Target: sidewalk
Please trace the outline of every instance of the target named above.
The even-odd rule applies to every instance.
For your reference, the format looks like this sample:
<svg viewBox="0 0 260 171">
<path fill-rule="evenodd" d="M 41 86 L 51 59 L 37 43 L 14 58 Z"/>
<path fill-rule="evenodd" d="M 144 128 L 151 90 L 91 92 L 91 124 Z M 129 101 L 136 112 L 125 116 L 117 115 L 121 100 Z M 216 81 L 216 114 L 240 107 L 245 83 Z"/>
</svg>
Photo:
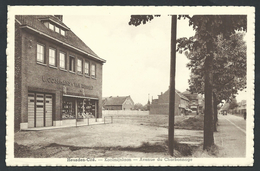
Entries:
<svg viewBox="0 0 260 171">
<path fill-rule="evenodd" d="M 219 152 L 218 157 L 238 157 L 238 158 L 242 157 L 246 157 L 246 121 L 241 117 L 236 116 L 228 114 L 229 115 L 222 116 L 224 115 L 217 115 L 219 116 L 218 127 L 218 131 L 214 133 L 215 144 L 219 147 Z"/>
</svg>

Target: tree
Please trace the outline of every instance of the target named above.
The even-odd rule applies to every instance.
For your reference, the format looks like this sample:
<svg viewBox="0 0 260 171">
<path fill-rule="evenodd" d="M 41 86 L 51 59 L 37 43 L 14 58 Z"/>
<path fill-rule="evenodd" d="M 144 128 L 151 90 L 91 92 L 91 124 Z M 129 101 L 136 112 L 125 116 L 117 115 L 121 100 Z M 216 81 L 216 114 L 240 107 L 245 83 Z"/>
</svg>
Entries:
<svg viewBox="0 0 260 171">
<path fill-rule="evenodd" d="M 231 110 L 237 107 L 238 105 L 236 98 L 232 98 L 229 103 L 230 105 L 229 104 L 229 109 L 231 109 Z"/>
<path fill-rule="evenodd" d="M 134 110 L 143 110 L 143 105 L 140 103 L 136 103 L 134 106 Z"/>
<path fill-rule="evenodd" d="M 143 107 L 143 110 L 147 111 L 148 109 L 149 111 L 149 104 L 145 104 Z"/>
<path fill-rule="evenodd" d="M 222 35 L 219 35 L 217 41 L 214 43 L 216 47 L 214 52 L 214 56 L 213 75 L 213 93 L 214 123 L 214 131 L 216 131 L 217 120 L 217 105 L 223 100 L 228 101 L 237 94 L 237 91 L 246 88 L 246 45 L 243 39 L 244 34 L 240 33 L 237 33 L 230 36 L 230 39 L 224 39 Z M 195 50 L 185 54 L 190 60 L 187 66 L 191 69 L 193 74 L 189 80 L 190 91 L 203 94 L 204 92 L 204 78 L 203 65 L 198 66 L 196 62 L 199 57 L 207 55 L 200 49 Z"/>
<path fill-rule="evenodd" d="M 213 71 L 214 53 L 216 50 L 216 44 L 213 43 L 217 41 L 219 35 L 222 35 L 224 39 L 230 39 L 230 36 L 237 31 L 245 30 L 246 32 L 247 26 L 247 19 L 245 15 L 195 15 L 193 16 L 183 15 L 178 18 L 184 17 L 189 19 L 189 24 L 196 31 L 196 35 L 192 37 L 188 38 L 182 38 L 177 40 L 179 52 L 186 51 L 192 51 L 190 52 L 198 51 L 198 53 L 202 55 L 197 55 L 198 59 L 193 61 L 195 66 L 199 67 L 204 73 L 204 84 L 205 103 L 204 126 L 204 140 L 203 149 L 209 150 L 214 143 L 214 139 L 213 134 L 214 130 L 213 125 Z"/>
<path fill-rule="evenodd" d="M 209 150 L 214 143 L 214 139 L 213 134 L 214 130 L 213 125 L 213 67 L 214 53 L 216 46 L 213 42 L 217 42 L 216 41 L 219 35 L 222 35 L 224 39 L 230 39 L 230 36 L 237 31 L 247 31 L 247 15 L 195 15 L 191 16 L 187 15 L 181 15 L 177 18 L 189 18 L 189 26 L 192 26 L 196 33 L 196 35 L 192 37 L 188 38 L 182 38 L 177 40 L 178 46 L 177 51 L 181 52 L 184 51 L 195 51 L 198 49 L 200 49 L 199 53 L 206 55 L 201 55 L 197 60 L 194 60 L 196 66 L 201 68 L 204 73 L 204 84 L 205 103 L 204 126 L 204 138 L 203 149 Z M 154 18 L 150 16 L 141 17 L 139 16 L 131 16 L 129 24 L 132 24 L 136 26 L 151 20 Z M 174 44 L 171 45 L 173 51 Z M 172 136 L 170 132 L 168 136 Z"/>
</svg>

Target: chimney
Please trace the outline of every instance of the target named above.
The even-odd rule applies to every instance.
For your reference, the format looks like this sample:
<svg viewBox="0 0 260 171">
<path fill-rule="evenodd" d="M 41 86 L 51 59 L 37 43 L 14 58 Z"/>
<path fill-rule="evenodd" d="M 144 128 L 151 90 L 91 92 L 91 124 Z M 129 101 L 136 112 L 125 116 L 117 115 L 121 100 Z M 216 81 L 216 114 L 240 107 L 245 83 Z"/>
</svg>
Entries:
<svg viewBox="0 0 260 171">
<path fill-rule="evenodd" d="M 53 15 L 61 21 L 63 21 L 63 15 Z"/>
</svg>

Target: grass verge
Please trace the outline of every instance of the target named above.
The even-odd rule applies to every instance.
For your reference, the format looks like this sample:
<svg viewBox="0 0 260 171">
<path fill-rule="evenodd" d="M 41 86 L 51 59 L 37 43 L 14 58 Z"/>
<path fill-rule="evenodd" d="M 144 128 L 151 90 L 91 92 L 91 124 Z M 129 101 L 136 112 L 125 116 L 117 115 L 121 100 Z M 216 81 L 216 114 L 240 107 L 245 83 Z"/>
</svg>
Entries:
<svg viewBox="0 0 260 171">
<path fill-rule="evenodd" d="M 175 128 L 178 129 L 196 130 L 203 130 L 204 124 L 204 115 L 194 115 L 196 116 L 189 117 L 186 119 L 178 121 L 175 124 Z"/>
</svg>

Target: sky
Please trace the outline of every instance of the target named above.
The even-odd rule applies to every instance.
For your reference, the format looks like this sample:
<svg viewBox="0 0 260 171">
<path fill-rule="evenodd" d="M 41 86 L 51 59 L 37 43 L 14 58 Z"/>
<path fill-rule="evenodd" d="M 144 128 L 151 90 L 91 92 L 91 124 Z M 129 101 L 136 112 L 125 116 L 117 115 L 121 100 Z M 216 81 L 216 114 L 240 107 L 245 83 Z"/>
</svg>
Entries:
<svg viewBox="0 0 260 171">
<path fill-rule="evenodd" d="M 64 15 L 63 18 L 64 23 L 100 57 L 106 60 L 103 66 L 103 88 L 102 92 L 104 97 L 113 96 L 126 96 L 130 95 L 134 102 L 135 103 L 140 103 L 144 105 L 148 102 L 148 94 L 150 98 L 156 99 L 161 92 L 165 92 L 169 87 L 170 75 L 170 55 L 171 21 L 171 17 L 165 16 L 157 17 L 145 25 L 141 25 L 136 27 L 128 24 L 130 17 L 129 15 Z M 189 61 L 184 54 L 177 53 L 176 58 L 176 89 L 182 92 L 188 90 L 188 80 L 190 76 L 190 72 L 186 65 Z M 188 20 L 177 20 L 177 38 L 194 36 L 193 28 L 188 26 Z M 239 101 L 246 99 L 246 93 L 242 92 L 236 99 Z"/>
</svg>

